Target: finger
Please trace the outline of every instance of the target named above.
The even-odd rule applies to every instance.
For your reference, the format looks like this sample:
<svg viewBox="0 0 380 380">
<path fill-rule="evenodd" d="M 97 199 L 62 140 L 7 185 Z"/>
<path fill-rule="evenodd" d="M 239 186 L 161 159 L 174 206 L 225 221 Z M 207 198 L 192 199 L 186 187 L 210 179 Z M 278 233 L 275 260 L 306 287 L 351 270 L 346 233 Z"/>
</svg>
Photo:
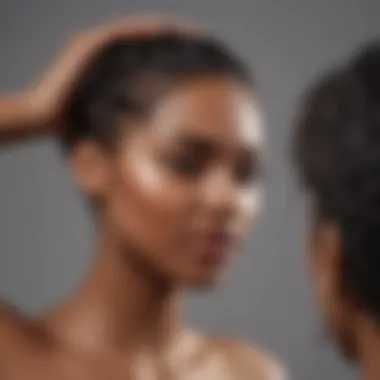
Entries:
<svg viewBox="0 0 380 380">
<path fill-rule="evenodd" d="M 132 38 L 141 37 L 152 35 L 157 33 L 170 32 L 180 33 L 193 35 L 201 33 L 201 28 L 190 22 L 165 16 L 141 16 L 133 18 L 124 19 L 90 31 L 87 35 L 88 36 L 101 41 L 109 40 L 120 37 Z"/>
</svg>

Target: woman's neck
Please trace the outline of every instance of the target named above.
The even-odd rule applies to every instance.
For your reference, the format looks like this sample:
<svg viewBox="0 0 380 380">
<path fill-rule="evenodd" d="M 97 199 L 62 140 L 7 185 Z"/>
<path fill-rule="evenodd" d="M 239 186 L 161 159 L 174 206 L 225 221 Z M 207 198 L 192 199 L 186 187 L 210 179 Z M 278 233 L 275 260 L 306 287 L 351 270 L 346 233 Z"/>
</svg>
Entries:
<svg viewBox="0 0 380 380">
<path fill-rule="evenodd" d="M 84 350 L 96 351 L 113 350 L 117 351 L 142 349 L 158 352 L 167 350 L 179 332 L 179 289 L 148 270 L 140 263 L 133 259 L 135 252 L 129 252 L 111 243 L 104 238 L 100 245 L 96 259 L 88 277 L 75 296 L 69 300 L 66 304 L 47 317 L 47 324 L 63 342 Z"/>
<path fill-rule="evenodd" d="M 380 379 L 380 334 L 379 327 L 373 322 L 372 318 L 368 317 L 363 318 L 360 324 L 359 332 L 358 337 L 358 358 L 361 372 L 362 372 L 364 380 L 376 380 Z"/>
</svg>

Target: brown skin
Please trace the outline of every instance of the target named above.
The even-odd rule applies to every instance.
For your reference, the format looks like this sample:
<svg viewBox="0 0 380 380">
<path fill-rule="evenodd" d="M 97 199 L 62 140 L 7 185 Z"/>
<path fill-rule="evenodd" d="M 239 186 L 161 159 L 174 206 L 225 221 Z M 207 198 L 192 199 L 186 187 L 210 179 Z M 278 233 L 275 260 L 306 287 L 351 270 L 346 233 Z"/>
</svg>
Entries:
<svg viewBox="0 0 380 380">
<path fill-rule="evenodd" d="M 217 283 L 222 272 L 260 208 L 260 165 L 261 137 L 260 110 L 256 99 L 248 89 L 226 77 L 201 77 L 186 81 L 162 96 L 148 119 L 137 121 L 134 129 L 123 134 L 115 154 L 106 153 L 93 142 L 84 141 L 75 148 L 70 158 L 76 182 L 86 196 L 97 200 L 98 240 L 94 263 L 88 276 L 76 294 L 56 309 L 49 311 L 38 320 L 27 320 L 5 304 L 0 309 L 0 378 L 5 379 L 127 379 L 131 378 L 162 379 L 280 379 L 284 376 L 278 364 L 263 353 L 236 341 L 211 338 L 182 328 L 179 321 L 181 291 L 186 286 L 207 286 Z M 0 139 L 4 142 L 16 141 L 23 136 L 35 136 L 50 130 L 52 121 L 59 120 L 59 111 L 80 70 L 80 64 L 72 64 L 68 70 L 64 59 L 62 70 L 67 77 L 63 87 L 59 63 L 54 70 L 60 79 L 49 79 L 50 86 L 39 86 L 37 92 L 0 101 Z M 95 49 L 65 53 L 74 63 L 76 53 L 88 60 L 103 43 L 91 42 Z M 158 24 L 147 26 L 140 21 L 138 31 L 155 33 Z M 124 34 L 136 36 L 136 27 L 122 27 Z M 101 41 L 111 41 L 109 29 L 101 34 Z M 55 99 L 48 109 L 44 110 L 45 99 Z M 215 238 L 221 234 L 225 239 Z"/>
<path fill-rule="evenodd" d="M 376 380 L 380 378 L 380 338 L 378 325 L 372 316 L 360 307 L 348 290 L 343 287 L 341 278 L 342 244 L 340 231 L 338 226 L 332 222 L 324 221 L 313 215 L 314 224 L 310 240 L 311 244 L 310 267 L 318 302 L 322 308 L 326 330 L 336 343 L 344 356 L 351 361 L 357 362 L 362 373 L 364 380 Z"/>
</svg>

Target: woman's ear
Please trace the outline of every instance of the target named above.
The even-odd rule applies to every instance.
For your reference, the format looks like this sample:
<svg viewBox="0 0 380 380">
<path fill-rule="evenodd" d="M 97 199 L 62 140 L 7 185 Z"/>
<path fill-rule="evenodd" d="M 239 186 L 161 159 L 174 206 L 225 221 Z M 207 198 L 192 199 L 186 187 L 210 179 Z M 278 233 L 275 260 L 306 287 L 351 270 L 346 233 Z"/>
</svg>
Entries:
<svg viewBox="0 0 380 380">
<path fill-rule="evenodd" d="M 82 191 L 90 197 L 94 197 L 95 198 L 100 197 L 104 194 L 108 182 L 109 156 L 105 150 L 97 143 L 90 141 L 83 141 L 76 146 L 71 155 L 70 161 L 76 183 Z"/>
<path fill-rule="evenodd" d="M 326 223 L 327 224 L 322 223 L 317 228 L 314 237 L 314 246 L 311 259 L 312 261 L 312 269 L 316 284 L 316 289 L 320 300 L 324 303 L 334 303 L 341 293 L 341 261 L 342 251 L 340 235 L 338 227 L 332 224 Z"/>
</svg>

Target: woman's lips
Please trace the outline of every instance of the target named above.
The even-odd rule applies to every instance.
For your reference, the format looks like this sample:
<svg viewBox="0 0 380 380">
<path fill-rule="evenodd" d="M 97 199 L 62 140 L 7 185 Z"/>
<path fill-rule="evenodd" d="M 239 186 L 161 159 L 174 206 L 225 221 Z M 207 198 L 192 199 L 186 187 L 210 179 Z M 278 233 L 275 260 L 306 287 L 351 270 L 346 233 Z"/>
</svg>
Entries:
<svg viewBox="0 0 380 380">
<path fill-rule="evenodd" d="M 234 249 L 236 246 L 237 240 L 236 236 L 230 233 L 223 231 L 217 231 L 199 235 L 194 239 L 196 256 L 200 259 L 202 263 L 206 264 L 215 265 L 220 264 L 227 260 L 229 256 L 233 253 Z"/>
</svg>

